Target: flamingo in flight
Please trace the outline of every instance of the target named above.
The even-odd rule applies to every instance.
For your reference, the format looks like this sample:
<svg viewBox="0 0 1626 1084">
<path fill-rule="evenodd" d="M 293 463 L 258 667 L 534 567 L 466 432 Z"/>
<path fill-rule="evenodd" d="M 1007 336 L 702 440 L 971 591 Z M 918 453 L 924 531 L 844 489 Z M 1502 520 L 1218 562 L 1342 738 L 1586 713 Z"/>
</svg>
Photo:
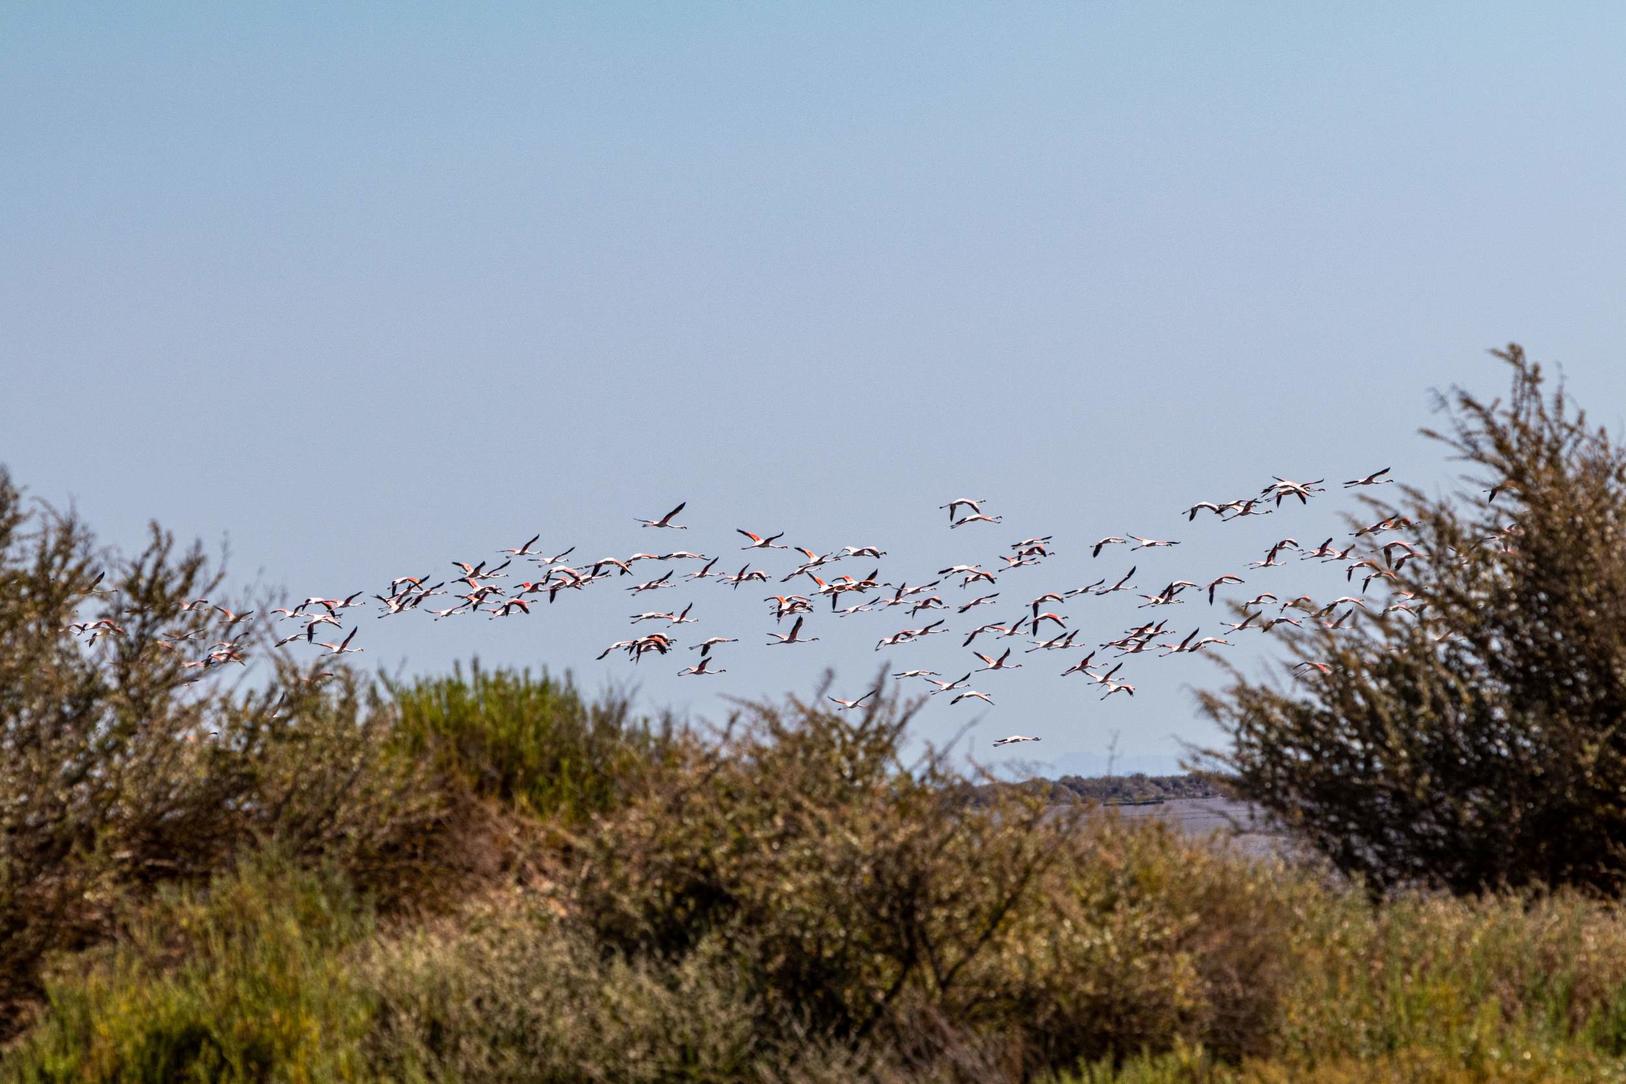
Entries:
<svg viewBox="0 0 1626 1084">
<path fill-rule="evenodd" d="M 1021 668 L 1021 664 L 1007 662 L 1011 649 L 1007 648 L 1003 654 L 996 659 L 977 652 L 973 652 L 985 665 L 976 672 Z"/>
<path fill-rule="evenodd" d="M 1093 543 L 1091 548 L 1092 558 L 1098 558 L 1102 549 L 1108 545 L 1125 543 L 1126 539 L 1119 536 L 1106 536 Z"/>
<path fill-rule="evenodd" d="M 750 539 L 750 544 L 741 548 L 742 550 L 757 549 L 788 549 L 788 546 L 776 544 L 777 540 L 783 536 L 784 532 L 765 537 L 743 529 L 736 529 L 736 532 Z"/>
<path fill-rule="evenodd" d="M 675 529 L 687 529 L 686 526 L 672 522 L 677 515 L 682 512 L 686 505 L 686 500 L 658 519 L 652 520 L 634 518 L 639 523 L 645 527 Z"/>
<path fill-rule="evenodd" d="M 531 552 L 530 547 L 540 540 L 541 534 L 539 532 L 521 546 L 517 548 L 504 548 L 498 551 L 513 556 L 530 556 Z"/>
<path fill-rule="evenodd" d="M 942 509 L 947 509 L 949 518 L 952 523 L 956 516 L 957 510 L 960 506 L 968 507 L 973 514 L 981 514 L 981 504 L 986 502 L 986 498 L 962 498 L 952 499 L 948 504 L 938 507 Z"/>
<path fill-rule="evenodd" d="M 1224 574 L 1206 585 L 1209 604 L 1213 605 L 1217 588 L 1225 584 L 1231 583 L 1240 584 L 1245 582 L 1242 578 L 1232 574 Z"/>
<path fill-rule="evenodd" d="M 1386 467 L 1359 478 L 1343 482 L 1344 488 L 1384 484 L 1392 484 L 1394 479 L 1382 477 L 1390 473 L 1391 467 Z"/>
<path fill-rule="evenodd" d="M 1130 549 L 1135 550 L 1149 548 L 1164 548 L 1179 545 L 1179 541 L 1173 541 L 1142 537 L 1130 534 L 1125 537 L 1137 544 Z"/>
<path fill-rule="evenodd" d="M 354 638 L 358 630 L 354 629 L 339 643 L 317 642 L 317 646 L 325 647 L 331 654 L 357 653 L 364 652 L 364 648 L 352 648 L 348 646 Z"/>
<path fill-rule="evenodd" d="M 771 632 L 767 635 L 774 638 L 769 641 L 768 646 L 775 646 L 818 641 L 819 637 L 800 638 L 800 632 L 806 618 L 799 616 L 788 634 L 783 634 Z"/>
</svg>

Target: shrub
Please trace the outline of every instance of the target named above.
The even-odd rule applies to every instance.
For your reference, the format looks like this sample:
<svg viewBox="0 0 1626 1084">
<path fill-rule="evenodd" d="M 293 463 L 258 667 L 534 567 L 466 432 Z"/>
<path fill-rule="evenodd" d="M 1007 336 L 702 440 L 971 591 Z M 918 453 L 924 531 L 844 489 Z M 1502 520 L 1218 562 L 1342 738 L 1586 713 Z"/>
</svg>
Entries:
<svg viewBox="0 0 1626 1084">
<path fill-rule="evenodd" d="M 220 676 L 236 665 L 202 666 L 199 661 L 222 635 L 221 618 L 207 607 L 182 608 L 204 594 L 220 599 L 221 577 L 196 545 L 184 551 L 155 525 L 144 551 L 130 559 L 98 549 L 79 518 L 34 505 L 0 471 L 0 1038 L 15 1028 L 39 991 L 38 965 L 49 950 L 87 945 L 104 935 L 121 897 L 169 880 L 202 880 L 263 840 L 278 839 L 292 856 L 338 861 L 362 886 L 386 893 L 415 886 L 442 817 L 442 799 L 421 768 L 385 747 L 388 717 L 349 670 L 331 666 L 323 676 L 278 660 L 257 691 Z M 88 645 L 76 637 L 71 624 L 92 620 L 110 622 Z M 250 659 L 252 633 L 237 637 Z"/>
<path fill-rule="evenodd" d="M 884 699 L 865 715 L 823 712 L 817 699 L 742 706 L 733 728 L 711 741 L 687 740 L 639 774 L 637 794 L 577 826 L 546 878 L 489 886 L 438 917 L 400 911 L 375 927 L 346 867 L 276 848 L 199 887 L 163 885 L 150 905 L 127 893 L 108 925 L 123 937 L 58 960 L 48 973 L 49 1013 L 8 1055 L 9 1080 L 277 1079 L 725 1081 L 812 1084 L 845 1080 L 975 1082 L 1038 1080 L 1077 1069 L 1081 1080 L 1251 1082 L 1615 1080 L 1626 1045 L 1626 915 L 1579 893 L 1469 898 L 1398 892 L 1382 900 L 1309 869 L 1246 859 L 1155 825 L 1048 809 L 1029 787 L 971 787 L 933 754 L 908 764 L 897 757 L 910 706 Z"/>
<path fill-rule="evenodd" d="M 1299 1056 L 1340 1054 L 1353 1060 L 1378 1058 L 1396 1050 L 1428 1050 L 1450 1054 L 1469 1067 L 1491 1061 L 1513 1049 L 1574 1047 L 1609 1059 L 1626 1054 L 1626 921 L 1617 909 L 1569 893 L 1537 897 L 1492 896 L 1466 902 L 1441 896 L 1406 895 L 1375 905 L 1352 891 L 1320 893 L 1315 906 L 1302 911 L 1290 934 L 1296 977 L 1281 1020 L 1280 1048 Z"/>
<path fill-rule="evenodd" d="M 1107 819 L 1080 820 L 1081 808 L 1049 808 L 1029 787 L 971 787 L 932 752 L 910 765 L 899 758 L 912 707 L 881 695 L 861 715 L 826 712 L 819 697 L 744 706 L 720 744 L 700 749 L 639 800 L 604 818 L 580 849 L 581 864 L 567 886 L 566 907 L 602 944 L 632 959 L 683 960 L 700 945 L 725 945 L 757 994 L 765 1033 L 791 1033 L 853 1053 L 882 1051 L 905 1066 L 940 1066 L 944 1050 L 958 1051 L 986 1078 L 1073 1064 L 1080 1058 L 1122 1049 L 1165 1048 L 1184 1035 L 1230 1055 L 1268 1046 L 1286 965 L 1279 946 L 1287 899 L 1305 880 L 1193 848 L 1160 830 L 1130 831 Z"/>
<path fill-rule="evenodd" d="M 360 968 L 378 992 L 380 1011 L 368 1047 L 375 1070 L 384 1079 L 568 1082 L 589 1081 L 740 1080 L 755 1063 L 767 1041 L 756 1029 L 757 1007 L 732 960 L 706 943 L 681 960 L 660 964 L 605 953 L 575 925 L 533 896 L 508 891 L 472 904 L 454 917 L 380 947 Z"/>
<path fill-rule="evenodd" d="M 1512 346 L 1499 354 L 1513 373 L 1510 398 L 1487 402 L 1459 388 L 1440 403 L 1450 425 L 1436 436 L 1477 471 L 1456 494 L 1437 498 L 1404 486 L 1398 503 L 1371 502 L 1373 517 L 1407 520 L 1420 556 L 1382 569 L 1413 610 L 1377 616 L 1340 632 L 1313 625 L 1285 637 L 1293 657 L 1329 668 L 1292 683 L 1242 678 L 1201 700 L 1234 743 L 1212 758 L 1234 775 L 1238 790 L 1300 831 L 1343 871 L 1359 875 L 1376 890 L 1419 882 L 1467 893 L 1500 886 L 1573 885 L 1617 895 L 1626 881 L 1626 674 L 1626 453 L 1603 429 L 1593 429 L 1560 387 L 1548 394 L 1541 369 Z"/>
<path fill-rule="evenodd" d="M 372 998 L 353 979 L 340 951 L 370 933 L 370 920 L 341 877 L 311 873 L 273 851 L 214 877 L 205 889 L 163 888 L 152 902 L 127 918 L 120 940 L 65 960 L 48 979 L 49 1014 L 42 1025 L 9 1052 L 0 1079 L 37 1084 L 53 1081 L 127 1081 L 160 1084 L 190 1080 L 258 1082 L 269 1079 L 297 1081 L 373 1079 L 362 1058 L 360 1044 L 372 1017 Z"/>
<path fill-rule="evenodd" d="M 913 985 L 930 989 L 939 997 L 956 995 L 970 963 L 988 948 L 1056 855 L 1065 825 L 1045 818 L 1042 804 L 1023 798 L 972 808 L 933 755 L 906 771 L 898 751 L 912 712 L 884 694 L 850 717 L 821 709 L 822 691 L 810 702 L 745 705 L 720 744 L 697 749 L 644 797 L 611 817 L 586 839 L 570 902 L 599 938 L 620 952 L 678 957 L 709 936 L 723 937 L 749 955 L 768 1010 L 798 1016 L 811 1031 L 862 1040 Z"/>
<path fill-rule="evenodd" d="M 466 675 L 460 666 L 449 676 L 389 686 L 398 720 L 396 738 L 410 757 L 431 757 L 478 793 L 536 812 L 577 820 L 592 812 L 607 809 L 624 799 L 644 766 L 670 744 L 676 729 L 670 718 L 652 720 L 635 716 L 630 696 L 615 690 L 590 703 L 568 678 L 534 677 L 527 671 L 483 670 L 476 660 Z"/>
<path fill-rule="evenodd" d="M 1316 899 L 1317 887 L 1303 874 L 1273 862 L 1251 861 L 1185 839 L 1158 823 L 1126 823 L 1105 816 L 1077 828 L 1034 906 L 1023 908 L 995 956 L 970 981 L 1001 1009 L 1003 1026 L 1020 1029 L 1036 1064 L 1053 1067 L 1143 1050 L 1166 1050 L 1182 1042 L 1197 1043 L 1227 1060 L 1271 1050 L 1275 1042 L 1284 990 L 1294 974 L 1287 946 L 1292 913 Z"/>
</svg>

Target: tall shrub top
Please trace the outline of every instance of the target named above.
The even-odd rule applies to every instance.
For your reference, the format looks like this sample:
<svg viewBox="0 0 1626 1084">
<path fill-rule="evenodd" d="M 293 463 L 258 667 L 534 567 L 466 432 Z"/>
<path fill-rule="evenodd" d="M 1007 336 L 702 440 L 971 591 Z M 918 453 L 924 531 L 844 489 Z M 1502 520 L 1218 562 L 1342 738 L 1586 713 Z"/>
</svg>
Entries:
<svg viewBox="0 0 1626 1084">
<path fill-rule="evenodd" d="M 1460 488 L 1441 495 L 1401 486 L 1397 502 L 1368 501 L 1375 516 L 1403 518 L 1418 557 L 1396 562 L 1393 589 L 1409 608 L 1372 616 L 1349 631 L 1312 627 L 1283 633 L 1293 659 L 1324 664 L 1294 680 L 1252 679 L 1232 669 L 1229 687 L 1201 696 L 1205 709 L 1234 740 L 1234 748 L 1211 755 L 1237 777 L 1241 792 L 1299 829 L 1341 869 L 1364 876 L 1374 888 L 1420 882 L 1466 892 L 1501 886 L 1572 884 L 1616 895 L 1626 882 L 1626 523 L 1626 451 L 1515 345 L 1496 353 L 1512 377 L 1508 397 L 1488 400 L 1459 387 L 1437 398 L 1444 426 L 1423 430 L 1467 465 Z"/>
</svg>

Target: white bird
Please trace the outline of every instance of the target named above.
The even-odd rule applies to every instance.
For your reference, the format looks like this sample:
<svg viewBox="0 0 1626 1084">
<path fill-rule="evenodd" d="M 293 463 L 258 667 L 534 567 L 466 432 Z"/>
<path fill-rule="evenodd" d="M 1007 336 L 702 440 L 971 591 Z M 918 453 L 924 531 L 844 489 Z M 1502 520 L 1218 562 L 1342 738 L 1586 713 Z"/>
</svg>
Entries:
<svg viewBox="0 0 1626 1084">
<path fill-rule="evenodd" d="M 1067 676 L 1074 673 L 1085 673 L 1093 659 L 1095 652 L 1091 651 L 1080 661 L 1062 672 L 1062 676 Z"/>
<path fill-rule="evenodd" d="M 1015 734 L 996 740 L 992 743 L 994 747 L 999 747 L 1007 745 L 1041 741 L 1041 737 Z"/>
<path fill-rule="evenodd" d="M 536 555 L 535 561 L 539 564 L 547 566 L 556 565 L 576 549 L 574 545 L 559 553 L 551 556 Z"/>
<path fill-rule="evenodd" d="M 702 656 L 709 655 L 711 648 L 723 644 L 738 642 L 737 638 L 714 636 L 691 646 L 691 650 L 701 650 Z"/>
<path fill-rule="evenodd" d="M 530 547 L 536 543 L 542 536 L 538 533 L 520 547 L 516 548 L 503 548 L 498 551 L 515 556 L 530 556 L 531 552 Z"/>
<path fill-rule="evenodd" d="M 959 678 L 949 681 L 927 677 L 922 680 L 935 687 L 932 695 L 942 692 L 953 691 L 966 686 L 971 676 L 971 671 Z"/>
<path fill-rule="evenodd" d="M 681 512 L 686 505 L 686 501 L 681 503 L 663 516 L 655 520 L 636 519 L 643 527 L 678 529 L 686 529 L 688 527 L 671 522 L 675 516 Z"/>
<path fill-rule="evenodd" d="M 625 561 L 611 556 L 605 556 L 594 562 L 589 568 L 588 575 L 597 576 L 607 567 L 617 569 L 621 575 L 630 575 L 632 571 L 629 561 Z"/>
<path fill-rule="evenodd" d="M 649 581 L 627 588 L 629 592 L 638 593 L 675 586 L 675 584 L 669 582 L 673 572 L 669 569 L 664 575 L 654 580 Z"/>
<path fill-rule="evenodd" d="M 1245 582 L 1243 579 L 1233 574 L 1224 574 L 1205 585 L 1210 605 L 1214 603 L 1216 589 L 1225 584 L 1231 583 L 1240 584 Z"/>
<path fill-rule="evenodd" d="M 1130 534 L 1125 537 L 1138 544 L 1131 547 L 1132 551 L 1145 548 L 1162 548 L 1176 546 L 1180 542 L 1143 537 Z"/>
<path fill-rule="evenodd" d="M 694 623 L 698 620 L 687 616 L 692 608 L 692 602 L 681 611 L 677 612 L 648 612 L 632 615 L 631 624 L 649 620 L 662 620 L 671 625 L 687 623 Z"/>
<path fill-rule="evenodd" d="M 954 697 L 951 701 L 951 705 L 969 699 L 975 699 L 980 700 L 992 706 L 994 703 L 989 695 L 985 692 L 969 689 Z"/>
<path fill-rule="evenodd" d="M 741 584 L 749 582 L 766 582 L 768 577 L 765 570 L 752 570 L 747 566 L 743 566 L 738 572 L 727 576 L 719 574 L 714 577 L 718 582 L 728 584 L 737 590 Z"/>
<path fill-rule="evenodd" d="M 735 531 L 751 540 L 750 544 L 740 549 L 765 549 L 776 548 L 785 549 L 790 547 L 782 545 L 777 545 L 776 541 L 784 535 L 783 531 L 771 536 L 764 537 L 743 529 L 737 529 Z"/>
<path fill-rule="evenodd" d="M 1279 506 L 1283 497 L 1296 496 L 1303 504 L 1307 504 L 1309 496 L 1322 490 L 1315 487 L 1325 479 L 1317 479 L 1306 482 L 1298 482 L 1274 476 L 1274 483 L 1261 490 L 1261 496 L 1274 496 L 1274 503 Z"/>
<path fill-rule="evenodd" d="M 800 575 L 838 558 L 833 553 L 829 554 L 819 555 L 807 547 L 791 547 L 806 556 L 807 560 L 782 578 L 781 582 L 788 582 Z"/>
<path fill-rule="evenodd" d="M 1009 626 L 994 623 L 990 623 L 978 627 L 970 631 L 967 637 L 962 643 L 962 647 L 967 647 L 980 635 L 986 632 L 995 632 L 1003 634 L 1009 631 Z"/>
<path fill-rule="evenodd" d="M 844 709 L 851 709 L 856 707 L 866 699 L 875 694 L 875 690 L 872 690 L 855 699 L 848 700 L 828 695 L 827 699 L 839 705 Z"/>
<path fill-rule="evenodd" d="M 1228 503 L 1224 505 L 1206 501 L 1201 501 L 1187 509 L 1185 513 L 1189 522 L 1194 521 L 1196 514 L 1202 510 L 1208 510 L 1223 517 L 1224 510 L 1236 507 L 1236 503 Z"/>
<path fill-rule="evenodd" d="M 326 648 L 332 653 L 336 654 L 351 653 L 359 653 L 365 650 L 361 648 L 350 648 L 349 644 L 359 630 L 353 628 L 343 641 L 336 643 L 318 642 L 318 646 Z"/>
<path fill-rule="evenodd" d="M 223 615 L 226 619 L 225 627 L 229 628 L 237 623 L 242 621 L 252 615 L 254 611 L 249 611 L 240 613 L 233 611 L 228 608 L 216 605 L 213 608 Z"/>
<path fill-rule="evenodd" d="M 1382 478 L 1390 472 L 1391 467 L 1386 467 L 1357 479 L 1347 481 L 1343 484 L 1345 488 L 1393 483 L 1393 478 Z"/>
<path fill-rule="evenodd" d="M 775 646 L 785 644 L 803 643 L 817 641 L 819 637 L 800 638 L 799 634 L 806 618 L 798 616 L 788 635 L 772 632 L 768 633 L 772 638 L 767 646 Z"/>
<path fill-rule="evenodd" d="M 959 564 L 937 572 L 939 576 L 958 574 L 962 576 L 961 586 L 968 586 L 974 582 L 985 582 L 992 584 L 996 582 L 996 574 L 990 571 L 982 569 L 976 565 Z"/>
<path fill-rule="evenodd" d="M 1092 544 L 1092 558 L 1098 557 L 1102 549 L 1108 545 L 1125 543 L 1126 539 L 1118 536 L 1108 536 L 1098 540 Z"/>
<path fill-rule="evenodd" d="M 1262 498 L 1252 498 L 1245 501 L 1236 502 L 1231 506 L 1234 510 L 1231 519 L 1253 516 L 1260 516 L 1272 514 L 1275 509 L 1267 508 L 1262 509 L 1258 507 L 1262 502 Z"/>
<path fill-rule="evenodd" d="M 947 509 L 951 523 L 955 518 L 958 508 L 963 505 L 970 508 L 973 513 L 981 514 L 981 504 L 985 502 L 987 498 L 957 498 L 939 508 Z"/>
<path fill-rule="evenodd" d="M 1073 641 L 1079 634 L 1079 630 L 1075 629 L 1043 641 L 1035 641 L 1034 646 L 1027 649 L 1026 653 L 1043 650 L 1067 650 L 1071 648 Z"/>
<path fill-rule="evenodd" d="M 639 641 L 635 639 L 630 639 L 615 642 L 608 646 L 597 658 L 597 660 L 603 660 L 611 653 L 618 650 L 631 650 Z"/>
<path fill-rule="evenodd" d="M 514 609 L 518 608 L 528 615 L 530 614 L 529 604 L 522 599 L 515 598 L 509 599 L 494 607 L 492 611 L 494 617 L 504 617 L 511 616 Z"/>
</svg>

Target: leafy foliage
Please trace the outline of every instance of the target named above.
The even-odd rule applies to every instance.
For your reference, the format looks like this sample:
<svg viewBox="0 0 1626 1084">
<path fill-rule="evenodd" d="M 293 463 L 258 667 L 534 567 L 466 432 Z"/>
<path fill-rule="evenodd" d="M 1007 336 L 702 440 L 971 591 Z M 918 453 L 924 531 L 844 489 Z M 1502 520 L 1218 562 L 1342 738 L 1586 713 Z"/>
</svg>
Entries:
<svg viewBox="0 0 1626 1084">
<path fill-rule="evenodd" d="M 359 1044 L 371 1021 L 372 998 L 353 978 L 340 950 L 369 934 L 371 921 L 342 878 L 308 872 L 272 851 L 215 877 L 205 891 L 179 892 L 168 887 L 124 924 L 124 937 L 66 962 L 50 980 L 49 1017 L 8 1056 L 2 1079 L 33 1082 L 103 1080 L 252 1082 L 270 1079 L 369 1080 Z"/>
<path fill-rule="evenodd" d="M 1626 453 L 1605 430 L 1595 427 L 1517 346 L 1498 353 L 1512 374 L 1509 398 L 1487 402 L 1460 388 L 1439 403 L 1449 425 L 1429 432 L 1470 465 L 1466 488 L 1438 498 L 1407 487 L 1396 504 L 1372 503 L 1374 515 L 1406 520 L 1419 555 L 1390 570 L 1395 590 L 1412 609 L 1376 616 L 1347 633 L 1312 627 L 1285 637 L 1295 658 L 1327 667 L 1291 684 L 1235 677 L 1229 688 L 1202 696 L 1205 707 L 1233 739 L 1233 748 L 1215 754 L 1242 793 L 1298 829 L 1342 870 L 1362 876 L 1376 890 L 1414 882 L 1470 892 L 1503 886 L 1575 885 L 1616 896 L 1626 882 L 1626 632 Z"/>
<path fill-rule="evenodd" d="M 670 744 L 677 728 L 670 718 L 655 721 L 636 717 L 630 695 L 615 691 L 589 702 L 567 677 L 562 680 L 520 672 L 484 670 L 476 662 L 466 674 L 458 666 L 450 676 L 424 679 L 389 688 L 397 717 L 395 737 L 408 757 L 434 759 L 466 782 L 478 794 L 521 805 L 528 810 L 576 819 L 613 806 L 625 798 L 641 768 Z"/>
<path fill-rule="evenodd" d="M 144 551 L 129 560 L 97 549 L 79 518 L 31 503 L 0 471 L 0 1034 L 17 1025 L 25 1004 L 37 997 L 39 965 L 48 951 L 88 944 L 107 933 L 120 900 L 164 881 L 204 879 L 246 849 L 274 839 L 296 856 L 340 862 L 363 888 L 388 893 L 410 889 L 427 857 L 444 804 L 417 764 L 388 754 L 386 707 L 347 669 L 317 675 L 282 662 L 257 690 L 218 676 L 235 664 L 191 661 L 218 634 L 214 610 L 185 603 L 218 592 L 222 578 L 198 547 L 182 550 L 155 524 Z M 89 646 L 75 635 L 74 623 L 105 621 Z"/>
</svg>

